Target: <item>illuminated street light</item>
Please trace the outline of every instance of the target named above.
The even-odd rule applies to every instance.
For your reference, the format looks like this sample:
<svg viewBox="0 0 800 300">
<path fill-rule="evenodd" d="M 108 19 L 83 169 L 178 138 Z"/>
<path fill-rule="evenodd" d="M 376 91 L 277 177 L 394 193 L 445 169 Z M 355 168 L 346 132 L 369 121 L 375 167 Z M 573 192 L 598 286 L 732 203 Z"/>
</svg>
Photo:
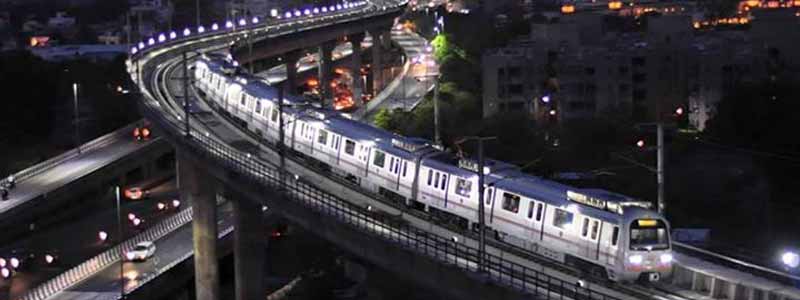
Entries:
<svg viewBox="0 0 800 300">
<path fill-rule="evenodd" d="M 132 221 L 135 219 L 136 219 L 136 218 L 135 214 L 131 213 L 130 213 L 127 215 L 129 220 Z"/>
<path fill-rule="evenodd" d="M 271 9 L 270 12 L 270 16 L 273 17 L 277 17 L 279 14 L 277 9 Z"/>
<path fill-rule="evenodd" d="M 198 33 L 204 33 L 205 31 L 205 30 L 204 26 L 199 26 L 197 30 Z"/>
<path fill-rule="evenodd" d="M 132 224 L 135 226 L 137 226 L 141 225 L 142 221 L 140 218 L 135 218 L 132 220 Z"/>
<path fill-rule="evenodd" d="M 7 268 L 3 268 L 1 269 L 0 270 L 0 274 L 1 274 L 3 278 L 9 278 L 11 275 L 11 271 Z"/>
<path fill-rule="evenodd" d="M 642 148 L 645 146 L 645 141 L 641 139 L 637 141 L 636 144 L 637 147 Z"/>
<path fill-rule="evenodd" d="M 217 23 L 213 23 L 215 24 L 212 24 L 211 30 L 214 31 L 218 30 L 219 29 L 219 25 Z"/>
<path fill-rule="evenodd" d="M 160 210 L 164 210 L 166 208 L 166 204 L 162 203 L 164 202 L 159 202 L 157 205 L 157 209 Z"/>
<path fill-rule="evenodd" d="M 176 199 L 172 201 L 172 206 L 175 208 L 179 207 L 181 203 L 179 200 Z"/>
<path fill-rule="evenodd" d="M 98 239 L 99 237 L 100 241 L 104 241 L 103 242 L 107 240 L 108 236 L 107 232 L 103 231 L 99 231 L 98 234 Z"/>
<path fill-rule="evenodd" d="M 18 269 L 21 263 L 19 259 L 15 257 L 12 257 L 9 261 L 10 266 L 14 269 Z"/>
<path fill-rule="evenodd" d="M 685 110 L 681 107 L 679 107 L 675 110 L 675 114 L 679 116 L 683 115 L 684 111 Z"/>
<path fill-rule="evenodd" d="M 177 33 L 173 31 L 171 33 L 170 31 L 169 37 L 170 39 L 174 39 L 177 38 Z"/>
<path fill-rule="evenodd" d="M 800 266 L 800 255 L 797 253 L 789 251 L 782 253 L 781 259 L 783 263 L 783 264 L 789 268 L 794 269 Z"/>
<path fill-rule="evenodd" d="M 555 109 L 553 109 L 549 111 L 549 113 L 551 116 L 555 116 L 557 112 Z"/>
<path fill-rule="evenodd" d="M 183 34 L 184 36 L 188 36 L 192 33 L 191 32 L 189 28 L 185 28 L 187 29 L 184 29 Z"/>
<path fill-rule="evenodd" d="M 550 96 L 548 95 L 543 96 L 541 98 L 542 102 L 547 103 L 551 102 L 550 101 Z"/>
<path fill-rule="evenodd" d="M 55 257 L 54 256 L 50 254 L 46 254 L 45 257 L 45 261 L 47 264 L 51 264 L 55 261 Z"/>
<path fill-rule="evenodd" d="M 153 38 L 149 38 L 148 41 L 148 45 L 151 46 L 155 44 L 155 39 Z"/>
<path fill-rule="evenodd" d="M 5 268 L 7 265 L 7 261 L 3 258 L 0 257 L 0 268 Z"/>
<path fill-rule="evenodd" d="M 159 34 L 158 39 L 159 44 L 160 42 L 164 42 L 166 40 L 166 36 L 162 33 L 163 34 Z"/>
</svg>

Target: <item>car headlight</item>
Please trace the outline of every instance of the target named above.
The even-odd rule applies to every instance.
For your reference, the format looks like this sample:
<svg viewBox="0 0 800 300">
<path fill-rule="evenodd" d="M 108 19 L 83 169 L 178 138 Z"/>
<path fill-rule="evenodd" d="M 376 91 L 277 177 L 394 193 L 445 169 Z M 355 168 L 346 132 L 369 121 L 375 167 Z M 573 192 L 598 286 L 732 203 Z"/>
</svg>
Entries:
<svg viewBox="0 0 800 300">
<path fill-rule="evenodd" d="M 660 262 L 663 264 L 668 264 L 672 262 L 673 258 L 672 254 L 666 253 L 667 254 L 662 254 L 660 257 Z"/>
<path fill-rule="evenodd" d="M 637 264 L 641 264 L 643 260 L 643 257 L 640 255 L 633 255 L 628 258 L 629 263 L 639 265 Z"/>
</svg>

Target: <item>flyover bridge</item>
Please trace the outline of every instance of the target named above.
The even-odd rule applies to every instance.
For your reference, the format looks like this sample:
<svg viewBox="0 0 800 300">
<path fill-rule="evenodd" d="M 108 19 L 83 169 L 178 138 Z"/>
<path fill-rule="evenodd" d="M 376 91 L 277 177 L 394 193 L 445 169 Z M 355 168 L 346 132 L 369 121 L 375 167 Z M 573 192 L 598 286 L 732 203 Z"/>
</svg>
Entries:
<svg viewBox="0 0 800 300">
<path fill-rule="evenodd" d="M 221 232 L 234 231 L 238 290 L 246 291 L 236 298 L 251 299 L 260 290 L 256 279 L 263 275 L 242 263 L 264 261 L 255 251 L 264 246 L 257 241 L 262 238 L 255 212 L 266 205 L 298 224 L 311 229 L 345 249 L 389 270 L 407 274 L 420 284 L 437 289 L 450 296 L 467 299 L 506 298 L 631 299 L 642 298 L 665 299 L 654 292 L 633 293 L 594 283 L 581 287 L 575 284 L 579 277 L 557 271 L 518 252 L 495 245 L 488 246 L 484 263 L 485 271 L 479 273 L 477 243 L 472 237 L 429 222 L 427 218 L 382 203 L 377 195 L 371 195 L 320 172 L 295 157 L 288 156 L 285 171 L 275 166 L 280 157 L 271 145 L 263 144 L 214 111 L 201 99 L 188 98 L 190 105 L 183 108 L 180 96 L 184 91 L 180 81 L 182 54 L 222 50 L 244 34 L 267 41 L 288 41 L 302 37 L 307 43 L 292 42 L 298 47 L 308 47 L 319 41 L 309 37 L 318 34 L 328 39 L 337 35 L 336 27 L 345 28 L 338 33 L 356 37 L 369 29 L 363 27 L 374 23 L 373 36 L 386 36 L 380 30 L 389 28 L 390 20 L 401 13 L 406 2 L 375 1 L 367 3 L 347 4 L 325 13 L 295 11 L 289 18 L 263 20 L 240 20 L 238 28 L 231 23 L 158 36 L 138 44 L 129 61 L 129 69 L 142 92 L 141 108 L 147 117 L 161 128 L 178 153 L 181 194 L 194 204 L 192 211 L 196 280 L 198 299 L 218 299 L 218 281 L 215 244 Z M 773 299 L 797 299 L 795 291 L 778 286 L 764 292 L 713 273 L 685 268 L 681 270 L 681 284 L 709 292 L 712 298 L 739 299 L 759 299 L 758 294 Z M 219 193 L 234 201 L 234 229 L 216 227 L 215 197 Z M 376 215 L 368 208 L 374 208 L 403 217 L 401 222 Z M 289 51 L 287 66 L 294 64 L 292 47 L 284 46 L 281 51 Z M 282 55 L 268 49 L 266 55 Z M 43 296 L 28 299 L 47 299 Z M 78 295 L 75 299 L 89 299 Z"/>
</svg>

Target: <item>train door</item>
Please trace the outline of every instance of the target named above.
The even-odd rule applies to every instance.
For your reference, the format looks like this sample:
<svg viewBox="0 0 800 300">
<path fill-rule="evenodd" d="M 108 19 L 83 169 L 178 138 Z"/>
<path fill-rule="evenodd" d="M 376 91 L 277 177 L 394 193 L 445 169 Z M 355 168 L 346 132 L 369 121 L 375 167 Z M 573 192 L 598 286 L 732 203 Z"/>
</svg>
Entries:
<svg viewBox="0 0 800 300">
<path fill-rule="evenodd" d="M 486 189 L 485 193 L 484 204 L 484 221 L 487 226 L 492 226 L 493 217 L 494 213 L 494 200 L 496 190 L 494 186 L 493 186 Z"/>
<path fill-rule="evenodd" d="M 537 202 L 532 200 L 528 201 L 527 210 L 526 209 L 525 220 L 526 227 L 525 230 L 525 236 L 527 241 L 531 241 L 538 238 L 537 231 L 537 224 L 535 221 L 536 210 Z"/>
<path fill-rule="evenodd" d="M 617 257 L 621 255 L 618 253 L 621 233 L 620 232 L 620 227 L 615 225 L 606 227 L 612 227 L 606 232 L 610 232 L 605 239 L 605 246 L 602 251 L 608 254 L 606 259 L 606 263 L 613 266 L 617 264 Z"/>
</svg>

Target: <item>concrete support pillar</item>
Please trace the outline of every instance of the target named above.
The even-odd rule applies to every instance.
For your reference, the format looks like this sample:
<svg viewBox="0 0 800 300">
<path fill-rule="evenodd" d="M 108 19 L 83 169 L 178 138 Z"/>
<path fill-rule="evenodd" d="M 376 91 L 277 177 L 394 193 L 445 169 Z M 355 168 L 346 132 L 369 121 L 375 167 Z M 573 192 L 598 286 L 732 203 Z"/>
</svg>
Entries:
<svg viewBox="0 0 800 300">
<path fill-rule="evenodd" d="M 372 62 L 371 69 L 373 84 L 373 95 L 377 96 L 382 88 L 383 84 L 382 68 L 383 70 L 382 59 L 382 48 L 381 50 L 383 44 L 382 39 L 387 31 L 379 29 L 369 30 L 369 32 L 372 38 Z"/>
<path fill-rule="evenodd" d="M 196 300 L 219 300 L 219 279 L 217 253 L 217 220 L 215 183 L 210 175 L 182 154 L 178 153 L 177 169 L 179 190 L 184 203 L 191 203 L 193 207 L 193 242 L 194 256 Z"/>
<path fill-rule="evenodd" d="M 336 41 L 327 41 L 318 46 L 318 53 L 319 57 L 318 62 L 318 75 L 320 86 L 320 91 L 323 103 L 322 102 L 323 107 L 331 108 L 333 96 L 330 84 L 332 77 L 332 69 L 333 65 L 332 58 L 332 52 L 336 45 Z"/>
<path fill-rule="evenodd" d="M 352 48 L 351 61 L 351 68 L 353 76 L 353 86 L 352 88 L 354 100 L 355 103 L 359 103 L 363 105 L 362 97 L 364 88 L 363 83 L 363 79 L 361 73 L 362 62 L 361 53 L 361 45 L 366 35 L 362 32 L 362 33 L 350 35 L 348 36 L 348 40 L 351 44 Z"/>
<path fill-rule="evenodd" d="M 266 245 L 265 226 L 263 220 L 262 206 L 244 197 L 227 196 L 233 200 L 235 221 L 234 234 L 235 292 L 236 300 L 264 299 L 265 291 L 263 281 Z"/>
<path fill-rule="evenodd" d="M 297 64 L 301 55 L 301 51 L 290 51 L 283 55 L 283 59 L 286 66 L 286 75 L 287 77 L 285 82 L 286 86 L 285 90 L 286 94 L 295 94 L 298 85 L 297 82 Z"/>
</svg>

